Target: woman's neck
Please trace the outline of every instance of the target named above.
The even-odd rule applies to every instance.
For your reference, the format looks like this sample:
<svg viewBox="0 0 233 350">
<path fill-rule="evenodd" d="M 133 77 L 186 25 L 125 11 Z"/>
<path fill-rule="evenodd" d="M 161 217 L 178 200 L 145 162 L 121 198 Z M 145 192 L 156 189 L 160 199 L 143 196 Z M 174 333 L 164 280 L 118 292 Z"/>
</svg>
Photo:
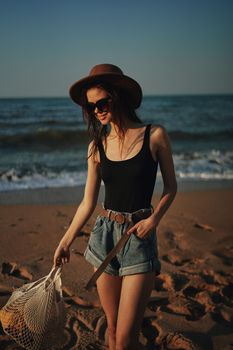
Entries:
<svg viewBox="0 0 233 350">
<path fill-rule="evenodd" d="M 133 129 L 137 128 L 141 126 L 141 127 L 144 125 L 137 122 L 132 121 L 128 119 L 125 119 L 121 126 L 118 125 L 120 124 L 114 121 L 110 121 L 111 128 L 110 135 L 113 136 L 118 136 L 122 135 L 122 128 L 123 130 L 124 135 L 127 133 L 128 129 Z"/>
</svg>

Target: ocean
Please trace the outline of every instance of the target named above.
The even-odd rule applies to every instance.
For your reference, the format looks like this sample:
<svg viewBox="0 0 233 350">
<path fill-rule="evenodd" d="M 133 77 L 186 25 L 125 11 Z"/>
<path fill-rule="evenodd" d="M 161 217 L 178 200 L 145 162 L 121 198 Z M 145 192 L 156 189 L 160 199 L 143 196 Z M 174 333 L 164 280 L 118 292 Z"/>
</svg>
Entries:
<svg viewBox="0 0 233 350">
<path fill-rule="evenodd" d="M 85 126 L 80 108 L 72 103 L 69 98 L 12 98 L 10 99 L 0 99 L 0 191 L 23 189 L 45 188 L 84 185 L 88 168 L 86 158 L 88 139 Z M 233 95 L 180 95 L 178 96 L 146 96 L 138 112 L 139 116 L 144 123 L 152 123 L 164 125 L 170 136 L 177 179 L 184 182 L 188 181 L 233 180 Z M 160 171 L 157 178 L 161 181 Z"/>
</svg>

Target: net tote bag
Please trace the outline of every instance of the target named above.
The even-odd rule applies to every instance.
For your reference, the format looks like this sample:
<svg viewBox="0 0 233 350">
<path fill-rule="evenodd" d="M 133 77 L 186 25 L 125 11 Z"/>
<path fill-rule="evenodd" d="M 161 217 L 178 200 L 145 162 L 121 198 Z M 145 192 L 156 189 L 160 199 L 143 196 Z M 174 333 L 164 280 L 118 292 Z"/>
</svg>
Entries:
<svg viewBox="0 0 233 350">
<path fill-rule="evenodd" d="M 34 282 L 26 284 L 14 291 L 5 306 L 0 311 L 0 318 L 4 332 L 14 339 L 17 343 L 26 349 L 31 350 L 43 350 L 57 348 L 61 347 L 63 337 L 66 318 L 63 296 L 62 296 L 61 273 L 61 267 L 57 268 L 53 267 L 49 274 Z"/>
</svg>

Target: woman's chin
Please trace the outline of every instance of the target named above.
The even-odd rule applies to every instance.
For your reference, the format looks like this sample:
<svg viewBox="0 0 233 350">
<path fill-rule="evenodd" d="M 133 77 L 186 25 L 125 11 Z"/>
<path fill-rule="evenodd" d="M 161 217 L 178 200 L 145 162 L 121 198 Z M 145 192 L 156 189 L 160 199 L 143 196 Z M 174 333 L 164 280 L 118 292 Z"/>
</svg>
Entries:
<svg viewBox="0 0 233 350">
<path fill-rule="evenodd" d="M 103 120 L 101 121 L 100 119 L 100 123 L 103 125 L 105 125 L 109 124 L 109 121 L 107 120 Z"/>
<path fill-rule="evenodd" d="M 110 118 L 106 116 L 102 116 L 104 117 L 98 117 L 99 122 L 103 125 L 105 125 L 109 123 L 110 122 Z"/>
</svg>

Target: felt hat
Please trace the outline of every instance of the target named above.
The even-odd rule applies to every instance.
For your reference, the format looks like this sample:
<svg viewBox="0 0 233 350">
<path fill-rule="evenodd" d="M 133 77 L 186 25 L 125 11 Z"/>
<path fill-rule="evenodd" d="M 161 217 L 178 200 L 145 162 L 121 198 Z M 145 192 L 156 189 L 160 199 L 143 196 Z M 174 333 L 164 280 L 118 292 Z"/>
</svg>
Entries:
<svg viewBox="0 0 233 350">
<path fill-rule="evenodd" d="M 100 64 L 95 66 L 90 70 L 89 75 L 77 81 L 70 87 L 69 92 L 71 98 L 76 104 L 82 105 L 81 97 L 82 95 L 82 90 L 92 86 L 99 83 L 107 83 L 117 88 L 126 93 L 131 102 L 132 106 L 136 109 L 140 106 L 142 98 L 142 90 L 139 84 L 133 79 L 123 74 L 122 70 L 118 67 L 114 65 L 110 64 Z"/>
</svg>

